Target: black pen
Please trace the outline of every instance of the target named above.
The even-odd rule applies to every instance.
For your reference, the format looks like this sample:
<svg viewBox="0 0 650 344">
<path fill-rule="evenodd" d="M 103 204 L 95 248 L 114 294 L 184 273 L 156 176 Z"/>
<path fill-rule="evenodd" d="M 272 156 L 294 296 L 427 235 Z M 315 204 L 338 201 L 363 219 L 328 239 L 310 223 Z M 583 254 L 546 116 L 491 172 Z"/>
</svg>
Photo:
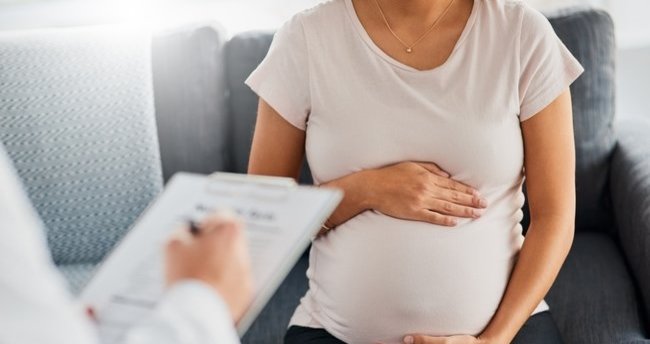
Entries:
<svg viewBox="0 0 650 344">
<path fill-rule="evenodd" d="M 189 220 L 188 223 L 191 235 L 197 236 L 200 232 L 200 230 L 196 222 L 192 220 Z"/>
</svg>

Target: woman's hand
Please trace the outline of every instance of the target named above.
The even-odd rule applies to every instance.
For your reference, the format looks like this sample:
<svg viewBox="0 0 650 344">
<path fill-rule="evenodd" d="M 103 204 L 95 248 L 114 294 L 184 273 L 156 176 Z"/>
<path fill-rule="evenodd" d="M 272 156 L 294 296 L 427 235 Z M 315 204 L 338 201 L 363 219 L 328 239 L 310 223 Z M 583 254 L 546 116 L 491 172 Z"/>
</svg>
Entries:
<svg viewBox="0 0 650 344">
<path fill-rule="evenodd" d="M 334 227 L 345 222 L 366 210 L 373 209 L 390 216 L 403 219 L 428 222 L 439 225 L 454 226 L 457 222 L 457 218 L 478 218 L 488 203 L 473 188 L 453 180 L 433 163 L 402 162 L 397 164 L 377 169 L 360 171 L 320 185 L 344 190 L 344 198 L 326 223 L 328 227 Z M 259 110 L 248 170 L 249 174 L 298 177 L 304 156 L 305 132 L 295 127 L 289 123 L 264 101 L 260 99 Z"/>
<path fill-rule="evenodd" d="M 404 338 L 403 343 L 408 344 L 488 344 L 492 342 L 486 340 L 480 339 L 476 337 L 467 335 L 462 335 L 443 337 L 436 337 L 420 335 L 409 335 Z"/>
<path fill-rule="evenodd" d="M 367 190 L 370 207 L 384 214 L 401 219 L 422 221 L 445 226 L 455 226 L 459 218 L 479 218 L 487 206 L 487 201 L 479 196 L 478 191 L 471 187 L 450 178 L 448 174 L 432 163 L 404 162 L 374 170 L 368 170 L 364 177 L 364 183 L 367 183 Z"/>
</svg>

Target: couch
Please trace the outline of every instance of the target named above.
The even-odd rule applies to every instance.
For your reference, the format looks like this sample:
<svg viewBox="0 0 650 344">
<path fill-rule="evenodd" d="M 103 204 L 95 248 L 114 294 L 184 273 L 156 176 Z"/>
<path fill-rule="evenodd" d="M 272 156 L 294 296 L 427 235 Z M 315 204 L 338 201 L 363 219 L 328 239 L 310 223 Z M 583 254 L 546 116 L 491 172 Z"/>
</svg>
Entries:
<svg viewBox="0 0 650 344">
<path fill-rule="evenodd" d="M 604 11 L 582 8 L 548 14 L 556 32 L 585 68 L 585 73 L 572 86 L 577 164 L 577 198 L 576 235 L 570 254 L 546 299 L 566 343 L 650 343 L 650 189 L 650 120 L 615 116 L 615 44 L 612 20 Z M 113 215 L 120 214 L 131 221 L 158 190 L 160 174 L 165 182 L 176 171 L 208 173 L 216 170 L 245 173 L 256 113 L 257 98 L 242 82 L 264 57 L 272 39 L 272 32 L 246 32 L 228 39 L 218 24 L 199 23 L 155 35 L 151 49 L 151 80 L 154 103 L 140 108 L 137 131 L 146 134 L 145 150 L 137 153 L 137 158 L 147 162 L 160 158 L 160 164 L 139 171 L 122 156 L 112 157 L 125 162 L 125 168 L 118 174 L 121 179 L 140 174 L 152 177 L 133 181 L 146 191 L 133 205 L 122 206 L 109 202 Z M 123 223 L 114 228 L 109 237 L 102 237 L 104 232 L 89 232 L 82 226 L 71 225 L 63 230 L 51 227 L 50 223 L 60 223 L 60 214 L 39 205 L 38 210 L 45 219 L 50 244 L 60 256 L 56 261 L 67 275 L 75 292 L 79 290 L 109 246 L 115 243 L 127 228 Z M 243 343 L 281 343 L 289 318 L 307 288 L 306 276 L 307 258 L 303 255 L 243 339 Z M 39 198 L 39 190 L 44 186 L 32 177 L 43 172 L 28 166 L 18 168 L 33 200 L 52 207 L 53 203 Z M 8 96 L 4 92 L 12 83 L 3 83 L 3 51 L 14 49 L 0 39 L 0 124 L 11 123 L 4 118 Z M 99 243 L 102 249 L 81 256 L 65 254 L 67 250 L 78 250 L 89 241 Z M 15 139 L 12 128 L 0 128 L 0 139 L 5 143 Z M 311 182 L 307 165 L 300 179 L 303 184 Z M 28 162 L 29 154 L 16 153 L 15 144 L 13 156 Z M 107 212 L 95 209 L 89 216 L 104 218 Z M 155 109 L 155 125 L 148 121 Z M 102 178 L 91 181 L 106 186 Z M 140 91 L 141 97 L 151 97 L 146 91 Z M 158 138 L 149 137 L 152 127 Z M 130 133 L 132 129 L 125 125 L 123 132 Z M 84 240 L 75 241 L 78 232 Z"/>
</svg>

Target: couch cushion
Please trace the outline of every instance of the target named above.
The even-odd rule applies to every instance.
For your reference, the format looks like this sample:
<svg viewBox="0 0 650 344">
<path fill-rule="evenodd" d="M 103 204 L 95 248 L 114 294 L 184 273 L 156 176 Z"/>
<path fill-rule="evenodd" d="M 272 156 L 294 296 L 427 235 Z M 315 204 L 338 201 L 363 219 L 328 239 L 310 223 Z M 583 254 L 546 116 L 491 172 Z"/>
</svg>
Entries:
<svg viewBox="0 0 650 344">
<path fill-rule="evenodd" d="M 92 263 L 82 263 L 78 264 L 67 264 L 56 266 L 68 282 L 69 290 L 74 295 L 78 295 L 90 279 L 96 270 L 99 265 Z"/>
<path fill-rule="evenodd" d="M 553 315 L 566 343 L 576 344 L 585 343 L 592 344 L 629 343 L 646 338 L 644 333 L 638 293 L 618 246 L 606 233 L 578 233 L 570 253 L 556 281 L 546 298 Z"/>
<path fill-rule="evenodd" d="M 576 153 L 576 181 L 577 201 L 576 230 L 593 229 L 603 231 L 613 228 L 612 213 L 609 203 L 608 188 L 609 161 L 615 145 L 615 138 L 613 124 L 615 109 L 615 39 L 613 23 L 610 16 L 604 11 L 589 9 L 570 9 L 550 15 L 550 21 L 559 37 L 585 68 L 585 72 L 571 87 L 572 94 Z"/>
<path fill-rule="evenodd" d="M 210 173 L 216 171 L 223 171 L 225 167 L 227 121 L 226 110 L 226 93 L 224 73 L 223 48 L 225 37 L 222 29 L 217 24 L 197 24 L 159 34 L 154 37 L 152 50 L 155 105 L 164 179 L 168 180 L 175 172 L 182 171 L 200 173 Z"/>
<path fill-rule="evenodd" d="M 617 128 L 618 144 L 612 161 L 611 184 L 611 191 L 618 228 L 618 237 L 625 256 L 641 292 L 646 316 L 646 328 L 650 330 L 650 134 L 650 118 L 640 118 L 629 117 L 617 122 Z"/>
<path fill-rule="evenodd" d="M 45 224 L 54 261 L 58 264 L 97 262 L 118 240 L 161 188 L 161 173 L 153 110 L 149 36 L 124 28 L 104 28 L 59 29 L 0 34 L 0 138 L 12 159 L 32 202 Z"/>
<path fill-rule="evenodd" d="M 225 53 L 225 59 L 227 67 L 226 80 L 229 91 L 229 111 L 231 119 L 229 141 L 230 152 L 229 169 L 234 172 L 246 173 L 257 111 L 258 97 L 243 82 L 263 59 L 268 51 L 273 37 L 273 33 L 261 32 L 247 32 L 235 36 L 226 44 Z"/>
<path fill-rule="evenodd" d="M 290 272 L 287 277 L 242 339 L 242 344 L 279 344 L 283 343 L 283 339 L 291 317 L 299 303 L 300 299 L 306 292 L 308 288 L 308 283 L 306 275 L 306 271 L 308 267 L 308 252 L 306 252 Z"/>
</svg>

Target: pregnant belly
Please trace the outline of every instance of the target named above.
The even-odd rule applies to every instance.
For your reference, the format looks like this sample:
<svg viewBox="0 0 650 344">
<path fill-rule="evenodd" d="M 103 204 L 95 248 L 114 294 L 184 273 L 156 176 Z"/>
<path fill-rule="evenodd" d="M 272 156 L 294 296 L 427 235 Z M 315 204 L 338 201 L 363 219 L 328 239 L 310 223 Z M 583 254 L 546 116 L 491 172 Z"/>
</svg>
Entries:
<svg viewBox="0 0 650 344">
<path fill-rule="evenodd" d="M 314 243 L 311 254 L 310 289 L 308 296 L 317 309 L 311 313 L 329 332 L 349 343 L 399 343 L 404 335 L 414 333 L 436 335 L 479 334 L 495 312 L 505 290 L 515 257 L 521 245 L 522 239 L 515 215 L 508 218 L 485 215 L 479 220 L 466 220 L 454 229 L 418 222 L 395 219 L 376 212 L 365 212 Z"/>
</svg>

